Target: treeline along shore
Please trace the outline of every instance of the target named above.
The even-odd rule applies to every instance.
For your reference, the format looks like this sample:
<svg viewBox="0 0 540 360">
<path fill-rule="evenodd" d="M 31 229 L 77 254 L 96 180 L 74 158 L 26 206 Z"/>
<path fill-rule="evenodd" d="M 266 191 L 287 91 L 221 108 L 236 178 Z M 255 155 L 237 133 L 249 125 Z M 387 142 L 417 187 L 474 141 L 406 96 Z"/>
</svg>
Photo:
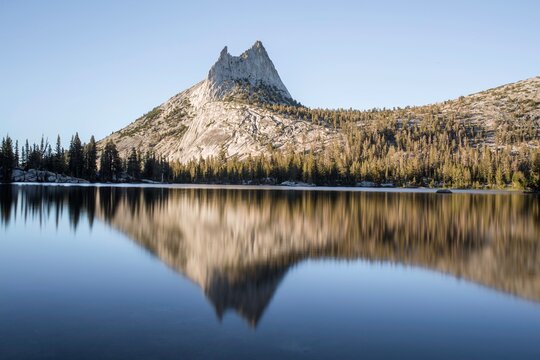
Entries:
<svg viewBox="0 0 540 360">
<path fill-rule="evenodd" d="M 338 144 L 317 152 L 311 151 L 295 152 L 291 149 L 277 150 L 270 147 L 265 154 L 245 157 L 229 156 L 223 151 L 214 157 L 194 159 L 186 163 L 171 162 L 150 152 L 142 153 L 133 148 L 127 154 L 120 154 L 111 140 L 99 148 L 93 136 L 84 144 L 77 133 L 71 137 L 68 148 L 64 149 L 59 135 L 54 146 L 42 137 L 40 144 L 19 143 L 8 136 L 3 137 L 0 152 L 0 180 L 5 183 L 16 181 L 61 182 L 134 182 L 148 181 L 174 183 L 245 184 L 280 184 L 284 182 L 302 182 L 317 185 L 345 186 L 390 184 L 394 186 L 414 186 L 468 188 L 511 188 L 538 191 L 540 187 L 540 151 L 534 147 L 513 151 L 511 146 L 488 147 L 484 145 L 472 146 L 461 140 L 452 139 L 452 131 L 442 132 L 432 139 L 427 137 L 417 138 L 410 134 L 398 141 L 404 146 L 417 149 L 423 153 L 393 162 L 389 154 L 396 150 L 386 141 L 384 133 L 370 132 L 354 135 L 362 138 L 350 140 L 357 144 L 359 154 L 351 162 L 343 156 L 344 152 Z"/>
</svg>

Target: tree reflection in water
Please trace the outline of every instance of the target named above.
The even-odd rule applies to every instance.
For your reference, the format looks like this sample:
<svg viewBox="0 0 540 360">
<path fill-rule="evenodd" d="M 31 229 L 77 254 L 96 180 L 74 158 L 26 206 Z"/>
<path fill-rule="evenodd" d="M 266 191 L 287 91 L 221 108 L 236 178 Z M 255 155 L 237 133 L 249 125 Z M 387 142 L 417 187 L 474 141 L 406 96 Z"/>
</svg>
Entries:
<svg viewBox="0 0 540 360">
<path fill-rule="evenodd" d="M 214 307 L 219 318 L 228 309 L 234 309 L 255 327 L 288 269 L 297 262 L 312 258 L 353 259 L 392 262 L 423 267 L 450 274 L 505 292 L 540 302 L 540 202 L 538 197 L 519 194 L 454 194 L 450 196 L 420 193 L 393 193 L 297 191 L 243 189 L 198 189 L 117 187 L 0 186 L 0 219 L 4 225 L 16 220 L 23 221 L 31 217 L 40 221 L 57 221 L 65 212 L 75 230 L 83 217 L 92 225 L 95 220 L 102 221 L 119 230 L 175 270 L 199 284 Z"/>
</svg>

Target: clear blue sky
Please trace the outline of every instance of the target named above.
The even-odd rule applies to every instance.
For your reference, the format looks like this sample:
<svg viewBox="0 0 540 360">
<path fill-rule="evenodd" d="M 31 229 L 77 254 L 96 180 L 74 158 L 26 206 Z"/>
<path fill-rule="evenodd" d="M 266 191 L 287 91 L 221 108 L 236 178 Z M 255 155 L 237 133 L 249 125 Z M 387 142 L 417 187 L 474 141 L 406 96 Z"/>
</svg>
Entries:
<svg viewBox="0 0 540 360">
<path fill-rule="evenodd" d="M 258 39 L 263 42 L 291 94 L 303 104 L 314 107 L 342 107 L 365 108 L 417 105 L 445 100 L 514 81 L 540 75 L 540 1 L 304 1 L 101 1 L 38 1 L 0 0 L 0 135 L 8 133 L 14 138 L 36 140 L 43 134 L 53 142 L 59 132 L 66 146 L 70 135 L 78 130 L 84 142 L 93 133 L 98 139 L 122 127 L 176 93 L 203 79 L 225 44 L 232 54 L 239 54 Z"/>
</svg>

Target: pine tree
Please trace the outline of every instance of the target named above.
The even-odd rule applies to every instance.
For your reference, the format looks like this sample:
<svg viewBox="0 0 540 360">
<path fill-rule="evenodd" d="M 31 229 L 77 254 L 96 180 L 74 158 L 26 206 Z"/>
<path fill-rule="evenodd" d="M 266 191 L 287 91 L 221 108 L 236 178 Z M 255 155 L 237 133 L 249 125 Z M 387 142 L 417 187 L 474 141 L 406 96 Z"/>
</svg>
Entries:
<svg viewBox="0 0 540 360">
<path fill-rule="evenodd" d="M 54 163 L 53 167 L 54 169 L 53 171 L 57 173 L 64 173 L 66 168 L 64 153 L 64 150 L 61 145 L 61 139 L 59 134 L 57 137 L 54 155 Z"/>
<path fill-rule="evenodd" d="M 21 146 L 21 161 L 20 159 L 21 167 L 23 167 L 24 168 L 26 161 L 25 147 L 23 146 Z"/>
<path fill-rule="evenodd" d="M 121 160 L 119 156 L 117 151 L 116 146 L 112 141 L 108 141 L 101 155 L 100 164 L 100 181 L 116 181 L 120 176 L 122 171 Z"/>
<path fill-rule="evenodd" d="M 15 150 L 14 157 L 14 167 L 17 167 L 18 169 L 20 162 L 19 153 L 19 149 L 18 140 L 16 140 L 15 145 L 14 152 Z"/>
<path fill-rule="evenodd" d="M 13 147 L 12 140 L 9 136 L 6 136 L 2 141 L 0 153 L 0 174 L 2 182 L 11 182 L 11 177 L 13 168 L 15 164 L 15 156 L 13 151 Z"/>
<path fill-rule="evenodd" d="M 97 171 L 97 151 L 96 142 L 94 136 L 92 135 L 89 142 L 84 149 L 84 168 L 83 175 L 87 180 L 92 181 L 96 181 Z"/>
<path fill-rule="evenodd" d="M 147 152 L 145 156 L 143 167 L 143 172 L 142 174 L 143 178 L 148 179 L 154 179 L 154 170 L 156 165 L 156 161 L 155 157 L 153 153 Z"/>
<path fill-rule="evenodd" d="M 83 148 L 77 132 L 72 138 L 70 143 L 70 147 L 68 153 L 69 160 L 68 165 L 69 175 L 76 177 L 82 177 L 83 173 L 84 165 L 84 159 Z"/>
<path fill-rule="evenodd" d="M 139 158 L 136 150 L 133 146 L 130 153 L 130 154 L 127 160 L 127 174 L 133 178 L 136 179 L 140 179 L 141 172 L 141 168 Z"/>
<path fill-rule="evenodd" d="M 30 152 L 30 148 L 29 144 L 28 139 L 26 139 L 25 144 L 25 152 L 24 167 L 27 171 L 29 168 L 29 162 Z"/>
</svg>

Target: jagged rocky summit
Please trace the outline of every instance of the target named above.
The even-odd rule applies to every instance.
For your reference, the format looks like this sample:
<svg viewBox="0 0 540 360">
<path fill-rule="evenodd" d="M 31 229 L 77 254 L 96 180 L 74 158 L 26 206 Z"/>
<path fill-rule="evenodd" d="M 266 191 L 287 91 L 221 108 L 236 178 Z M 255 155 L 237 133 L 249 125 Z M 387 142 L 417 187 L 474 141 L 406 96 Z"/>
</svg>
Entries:
<svg viewBox="0 0 540 360">
<path fill-rule="evenodd" d="M 121 155 L 126 155 L 133 147 L 142 152 L 151 151 L 172 161 L 177 160 L 183 162 L 224 153 L 228 156 L 237 156 L 241 159 L 250 155 L 257 155 L 265 152 L 268 148 L 281 149 L 305 150 L 324 145 L 336 136 L 336 130 L 304 120 L 288 117 L 271 111 L 264 106 L 269 104 L 298 105 L 283 83 L 275 67 L 262 43 L 258 40 L 254 45 L 239 56 L 230 55 L 226 47 L 222 50 L 216 63 L 211 67 L 206 78 L 188 89 L 172 97 L 123 129 L 112 134 L 97 144 L 102 147 L 107 140 L 114 140 Z"/>
<path fill-rule="evenodd" d="M 218 60 L 210 70 L 208 76 L 208 84 L 212 87 L 212 92 L 211 96 L 216 99 L 221 99 L 233 90 L 239 83 L 247 86 L 251 94 L 262 88 L 275 95 L 280 99 L 273 100 L 276 102 L 282 102 L 287 104 L 292 102 L 292 98 L 287 89 L 281 80 L 277 71 L 274 66 L 261 42 L 257 41 L 253 46 L 238 57 L 230 55 L 226 46 L 222 51 Z M 265 99 L 271 103 L 273 99 Z"/>
</svg>

